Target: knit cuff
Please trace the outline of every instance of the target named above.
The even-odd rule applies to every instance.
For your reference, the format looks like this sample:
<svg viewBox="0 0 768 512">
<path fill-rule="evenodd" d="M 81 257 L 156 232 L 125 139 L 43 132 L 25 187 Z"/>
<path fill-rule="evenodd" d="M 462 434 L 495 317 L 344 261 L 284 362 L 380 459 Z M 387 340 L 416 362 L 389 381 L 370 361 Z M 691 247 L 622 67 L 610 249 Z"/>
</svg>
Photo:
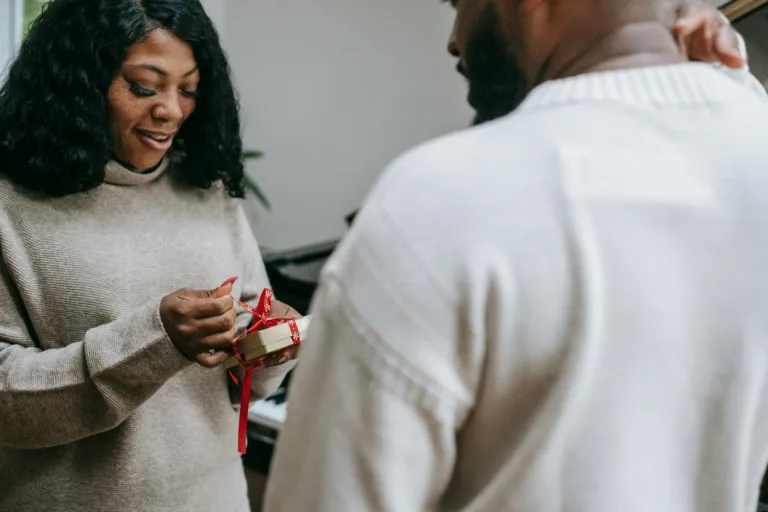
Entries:
<svg viewBox="0 0 768 512">
<path fill-rule="evenodd" d="M 84 347 L 88 367 L 91 377 L 104 376 L 118 380 L 139 380 L 143 382 L 163 382 L 181 370 L 192 364 L 174 345 L 165 331 L 159 313 L 159 301 L 154 301 L 139 309 L 120 317 L 113 322 L 90 330 L 85 334 Z"/>
</svg>

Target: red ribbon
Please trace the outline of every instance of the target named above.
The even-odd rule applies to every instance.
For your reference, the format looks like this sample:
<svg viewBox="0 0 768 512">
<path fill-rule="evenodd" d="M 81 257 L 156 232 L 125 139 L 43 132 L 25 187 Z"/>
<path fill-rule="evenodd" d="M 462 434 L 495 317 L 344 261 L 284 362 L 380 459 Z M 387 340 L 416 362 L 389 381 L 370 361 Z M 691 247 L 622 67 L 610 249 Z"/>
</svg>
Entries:
<svg viewBox="0 0 768 512">
<path fill-rule="evenodd" d="M 294 318 L 268 318 L 272 308 L 273 291 L 269 289 L 264 289 L 255 308 L 241 301 L 235 300 L 238 304 L 252 314 L 253 318 L 247 330 L 239 335 L 233 342 L 233 354 L 244 370 L 245 374 L 242 384 L 240 410 L 238 438 L 238 449 L 241 454 L 246 454 L 246 444 L 248 420 L 248 412 L 250 404 L 251 386 L 253 372 L 264 368 L 265 361 L 272 357 L 272 353 L 249 361 L 245 361 L 245 355 L 239 350 L 239 343 L 244 337 L 255 333 L 261 330 L 285 323 L 290 327 L 292 342 L 296 345 L 301 343 L 300 334 Z M 237 379 L 230 371 L 230 375 L 236 384 L 239 384 Z"/>
</svg>

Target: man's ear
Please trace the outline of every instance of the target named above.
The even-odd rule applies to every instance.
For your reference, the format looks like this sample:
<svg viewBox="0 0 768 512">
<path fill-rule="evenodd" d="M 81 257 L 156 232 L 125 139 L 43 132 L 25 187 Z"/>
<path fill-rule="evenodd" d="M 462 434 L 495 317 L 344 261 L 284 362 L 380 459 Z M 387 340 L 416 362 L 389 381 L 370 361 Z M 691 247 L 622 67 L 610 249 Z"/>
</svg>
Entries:
<svg viewBox="0 0 768 512">
<path fill-rule="evenodd" d="M 496 6 L 501 14 L 503 15 L 507 12 L 512 12 L 516 16 L 525 16 L 542 8 L 544 4 L 550 4 L 559 0 L 491 0 Z"/>
<path fill-rule="evenodd" d="M 552 32 L 553 22 L 556 18 L 553 14 L 556 9 L 562 9 L 566 11 L 573 9 L 571 3 L 576 0 L 501 0 L 505 3 L 511 4 L 506 13 L 501 13 L 502 32 L 507 41 L 515 41 L 525 46 L 534 46 L 538 48 L 539 43 L 544 43 L 548 46 L 547 42 L 556 36 Z"/>
</svg>

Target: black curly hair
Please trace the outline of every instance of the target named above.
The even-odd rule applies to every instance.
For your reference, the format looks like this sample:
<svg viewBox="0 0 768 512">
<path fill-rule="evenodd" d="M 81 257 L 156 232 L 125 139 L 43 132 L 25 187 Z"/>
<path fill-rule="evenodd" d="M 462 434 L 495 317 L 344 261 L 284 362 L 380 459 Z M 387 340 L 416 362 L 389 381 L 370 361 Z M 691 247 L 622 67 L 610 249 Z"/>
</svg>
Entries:
<svg viewBox="0 0 768 512">
<path fill-rule="evenodd" d="M 15 183 L 31 190 L 58 197 L 82 192 L 98 187 L 104 180 L 105 166 L 112 156 L 112 140 L 108 115 L 108 90 L 124 61 L 130 46 L 143 40 L 153 29 L 166 28 L 192 47 L 200 75 L 196 109 L 181 127 L 171 151 L 179 179 L 195 187 L 206 188 L 220 180 L 231 197 L 244 197 L 244 176 L 238 105 L 227 61 L 212 23 L 198 0 L 52 0 L 33 24 L 0 92 L 0 173 Z"/>
</svg>

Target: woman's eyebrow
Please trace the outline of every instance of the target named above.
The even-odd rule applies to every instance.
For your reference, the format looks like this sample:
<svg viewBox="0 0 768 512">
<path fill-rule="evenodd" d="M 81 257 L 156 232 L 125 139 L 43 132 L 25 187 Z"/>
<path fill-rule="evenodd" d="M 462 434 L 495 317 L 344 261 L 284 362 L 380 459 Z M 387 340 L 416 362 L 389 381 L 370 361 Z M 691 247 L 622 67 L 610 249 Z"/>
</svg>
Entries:
<svg viewBox="0 0 768 512">
<path fill-rule="evenodd" d="M 168 73 L 164 70 L 154 65 L 150 64 L 133 64 L 128 67 L 145 69 L 156 73 L 162 76 L 167 76 Z M 182 76 L 186 77 L 192 74 L 199 69 L 197 65 L 193 68 Z"/>
</svg>

